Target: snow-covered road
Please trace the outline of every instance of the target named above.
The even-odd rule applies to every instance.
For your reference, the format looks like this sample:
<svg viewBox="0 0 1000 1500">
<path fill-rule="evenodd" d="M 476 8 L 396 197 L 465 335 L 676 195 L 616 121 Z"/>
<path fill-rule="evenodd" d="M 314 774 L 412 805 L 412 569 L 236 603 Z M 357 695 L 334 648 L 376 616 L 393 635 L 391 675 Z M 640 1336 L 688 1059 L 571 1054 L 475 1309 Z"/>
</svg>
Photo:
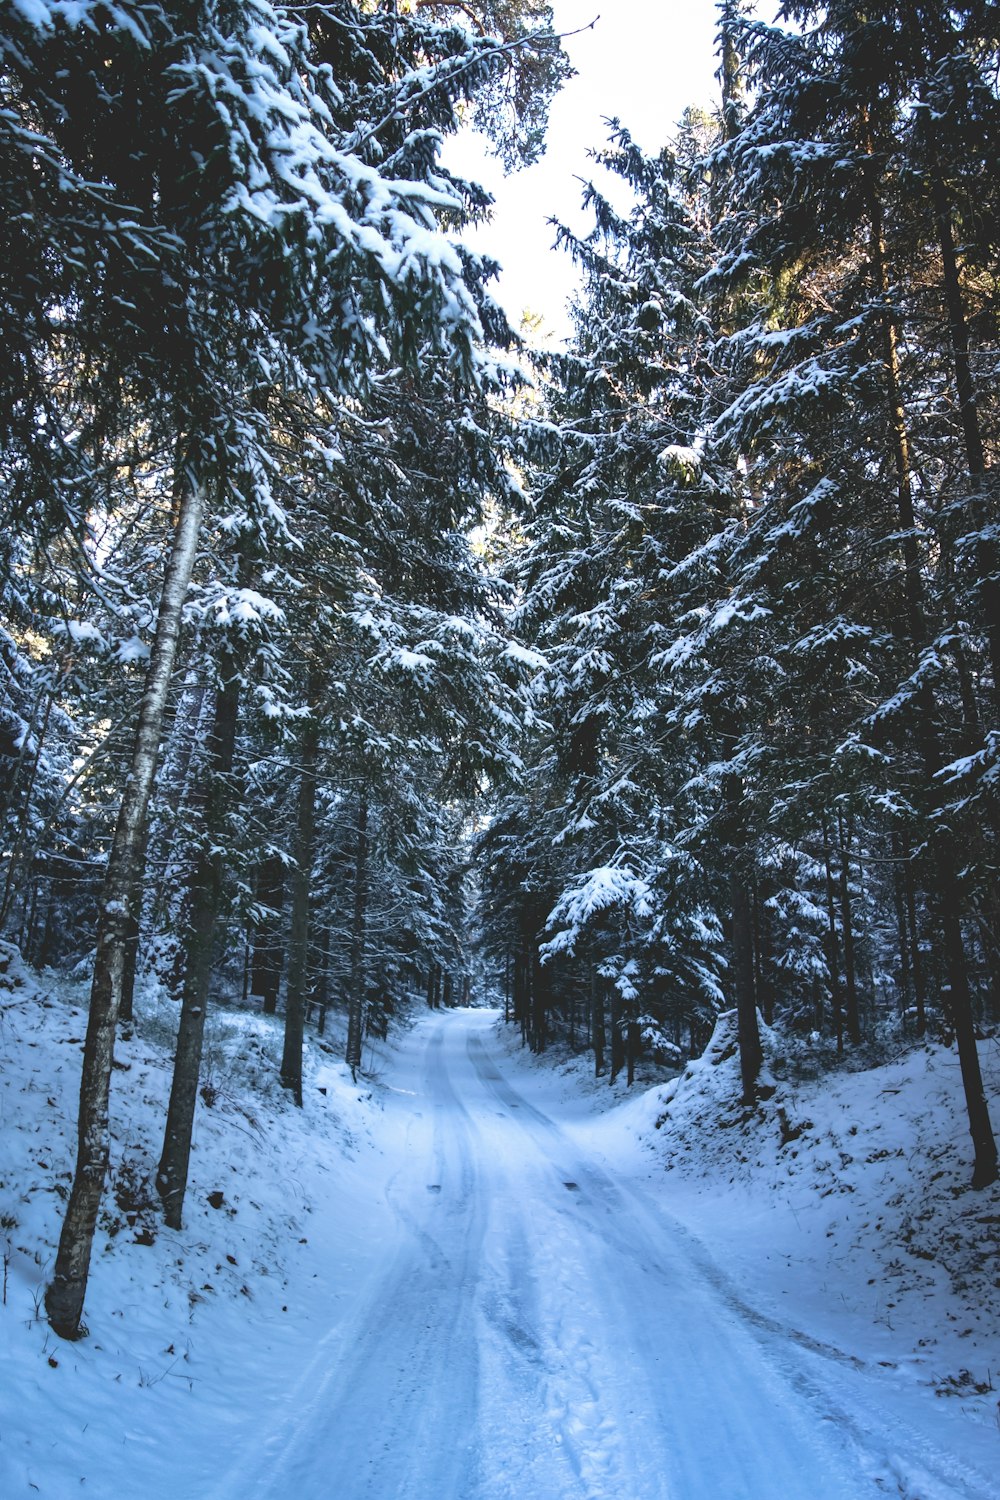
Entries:
<svg viewBox="0 0 1000 1500">
<path fill-rule="evenodd" d="M 382 1148 L 390 1169 L 384 1192 L 393 1213 L 381 1242 L 370 1245 L 350 1311 L 327 1331 L 317 1326 L 315 1353 L 295 1385 L 258 1417 L 253 1439 L 215 1491 L 218 1500 L 584 1500 L 855 1500 L 884 1493 L 921 1500 L 992 1500 L 999 1492 L 987 1474 L 917 1428 L 906 1405 L 895 1406 L 881 1372 L 758 1311 L 666 1208 L 666 1191 L 609 1171 L 555 1107 L 539 1109 L 495 1038 L 495 1014 L 474 1010 L 427 1017 L 410 1032 L 388 1077 Z"/>
</svg>

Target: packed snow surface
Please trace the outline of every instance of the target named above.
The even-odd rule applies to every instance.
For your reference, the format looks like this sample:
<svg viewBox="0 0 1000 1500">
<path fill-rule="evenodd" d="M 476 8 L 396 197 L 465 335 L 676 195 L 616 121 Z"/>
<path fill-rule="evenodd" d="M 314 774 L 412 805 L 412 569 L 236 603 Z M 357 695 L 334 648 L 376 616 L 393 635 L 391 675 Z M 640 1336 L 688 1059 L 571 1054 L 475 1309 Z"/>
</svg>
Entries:
<svg viewBox="0 0 1000 1500">
<path fill-rule="evenodd" d="M 663 1164 L 654 1117 L 665 1103 L 658 1089 L 598 1113 L 575 1079 L 518 1055 L 489 1010 L 429 1013 L 376 1059 L 376 1084 L 357 1088 L 334 1057 L 311 1051 L 305 1110 L 295 1111 L 265 1085 L 272 1021 L 236 1015 L 244 1073 L 257 1069 L 264 1096 L 255 1115 L 232 1077 L 217 1075 L 199 1130 L 184 1232 L 166 1231 L 142 1205 L 142 1166 L 153 1162 L 166 1070 L 147 1036 L 124 1045 L 116 1078 L 116 1177 L 98 1245 L 87 1306 L 90 1338 L 73 1346 L 54 1339 L 36 1314 L 59 1217 L 50 1169 L 68 1170 L 72 1126 L 54 1089 L 70 1085 L 82 1018 L 63 1003 L 31 996 L 0 1011 L 0 1038 L 6 1058 L 2 1135 L 20 1142 L 20 1160 L 5 1159 L 3 1193 L 8 1256 L 0 1396 L 0 1494 L 7 1500 L 81 1495 L 172 1500 L 696 1500 L 850 1500 L 888 1494 L 914 1500 L 995 1500 L 1000 1494 L 1000 1437 L 961 1401 L 942 1401 L 854 1323 L 850 1348 L 802 1330 L 798 1305 L 765 1306 L 778 1283 L 754 1285 L 752 1256 L 721 1265 L 719 1212 L 701 1234 L 695 1196 Z M 751 1237 L 761 1267 L 768 1259 L 758 1206 Z"/>
</svg>

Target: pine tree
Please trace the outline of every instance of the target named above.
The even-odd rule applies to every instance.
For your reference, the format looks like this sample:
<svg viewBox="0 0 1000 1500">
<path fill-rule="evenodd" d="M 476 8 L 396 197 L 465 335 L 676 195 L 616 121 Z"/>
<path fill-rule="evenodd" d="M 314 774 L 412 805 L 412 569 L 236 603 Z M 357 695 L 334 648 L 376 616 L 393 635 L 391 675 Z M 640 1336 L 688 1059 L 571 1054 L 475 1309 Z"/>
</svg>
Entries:
<svg viewBox="0 0 1000 1500">
<path fill-rule="evenodd" d="M 97 180 L 113 226 L 138 209 L 139 228 L 109 237 L 104 248 L 102 314 L 86 324 L 97 276 L 82 278 L 67 297 L 74 315 L 61 339 L 86 335 L 108 421 L 122 421 L 113 393 L 124 384 L 147 407 L 159 403 L 179 444 L 176 471 L 177 530 L 164 587 L 131 778 L 122 807 L 103 905 L 81 1097 L 79 1161 L 47 1307 L 57 1332 L 78 1337 L 92 1236 L 107 1163 L 107 1096 L 131 905 L 181 615 L 209 491 L 220 510 L 228 501 L 226 474 L 254 474 L 266 490 L 269 465 L 256 388 L 262 379 L 306 392 L 360 390 L 391 344 L 407 357 L 419 326 L 444 349 L 459 378 L 472 378 L 479 321 L 460 257 L 430 236 L 438 209 L 462 207 L 434 170 L 433 154 L 402 139 L 385 166 L 410 180 L 401 190 L 367 161 L 354 117 L 338 135 L 335 120 L 345 101 L 327 72 L 311 64 L 306 31 L 266 5 L 230 10 L 205 4 L 191 12 L 151 6 L 136 27 L 122 13 L 92 32 L 58 8 L 17 15 L 17 49 L 6 52 L 31 121 L 37 115 L 49 156 L 82 179 Z M 121 83 L 114 110 L 105 112 L 108 58 Z M 72 111 L 56 96 L 78 86 Z M 144 152 L 133 157 L 128 144 L 141 139 Z M 29 381 L 14 391 L 14 411 Z M 111 129 L 126 114 L 129 128 Z"/>
</svg>

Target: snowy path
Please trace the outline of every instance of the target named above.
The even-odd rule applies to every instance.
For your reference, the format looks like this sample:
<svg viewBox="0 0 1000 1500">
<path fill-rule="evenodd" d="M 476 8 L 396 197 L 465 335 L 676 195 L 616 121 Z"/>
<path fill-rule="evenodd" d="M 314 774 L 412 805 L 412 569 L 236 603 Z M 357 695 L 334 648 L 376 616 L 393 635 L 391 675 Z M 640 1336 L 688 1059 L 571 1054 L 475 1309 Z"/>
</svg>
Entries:
<svg viewBox="0 0 1000 1500">
<path fill-rule="evenodd" d="M 383 1145 L 393 1165 L 386 1189 L 396 1231 L 374 1247 L 351 1312 L 320 1338 L 314 1358 L 291 1392 L 258 1418 L 254 1440 L 214 1494 L 220 1500 L 612 1500 L 853 1500 L 885 1494 L 916 1500 L 992 1500 L 999 1492 L 985 1475 L 933 1444 L 885 1401 L 879 1373 L 754 1311 L 649 1188 L 635 1182 L 618 1185 L 556 1115 L 535 1107 L 496 1045 L 491 1012 L 459 1012 L 423 1020 L 408 1037 L 392 1073 Z"/>
</svg>

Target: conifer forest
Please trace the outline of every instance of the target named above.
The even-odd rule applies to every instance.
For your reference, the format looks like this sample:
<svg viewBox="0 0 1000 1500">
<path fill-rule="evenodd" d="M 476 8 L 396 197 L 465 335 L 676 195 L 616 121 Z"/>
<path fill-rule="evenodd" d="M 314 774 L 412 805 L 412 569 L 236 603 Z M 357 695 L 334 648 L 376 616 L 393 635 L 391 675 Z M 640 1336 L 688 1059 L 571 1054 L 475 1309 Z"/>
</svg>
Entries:
<svg viewBox="0 0 1000 1500">
<path fill-rule="evenodd" d="M 831 1119 L 810 1202 L 863 1192 L 847 1163 L 899 1161 L 893 1256 L 948 1189 L 928 1263 L 996 1325 L 1000 1116 L 1000 9 L 982 0 L 719 0 L 715 96 L 664 122 L 653 153 L 611 118 L 581 189 L 589 229 L 552 224 L 553 254 L 576 268 L 571 338 L 545 338 L 537 308 L 515 327 L 496 296 L 489 191 L 450 164 L 449 139 L 474 130 L 507 173 L 545 152 L 549 108 L 573 72 L 566 29 L 546 0 L 2 0 L 0 4 L 0 1041 L 59 1059 L 38 1086 L 59 1137 L 20 1158 L 0 1156 L 4 1309 L 32 1257 L 35 1350 L 66 1381 L 74 1357 L 99 1361 L 119 1292 L 162 1254 L 162 1296 L 178 1298 L 184 1256 L 198 1257 L 241 1193 L 296 1192 L 324 1130 L 342 1130 L 329 1172 L 372 1134 L 402 1182 L 419 1175 L 408 1208 L 386 1179 L 397 1235 L 468 1212 L 420 1292 L 452 1308 L 400 1359 L 459 1412 L 466 1388 L 480 1392 L 475 1439 L 451 1442 L 387 1373 L 369 1319 L 355 1332 L 354 1393 L 311 1373 L 275 1467 L 145 1478 L 133 1493 L 268 1500 L 996 1500 L 997 1464 L 906 1428 L 868 1430 L 882 1398 L 856 1399 L 831 1360 L 845 1414 L 830 1465 L 750 1434 L 772 1375 L 732 1388 L 745 1427 L 698 1469 L 686 1413 L 661 1462 L 627 1425 L 658 1303 L 614 1264 L 709 1244 L 743 1288 L 725 1307 L 758 1306 L 741 1209 L 671 1235 L 624 1227 L 631 1189 L 608 1146 L 602 1168 L 568 1154 L 571 1127 L 531 1090 L 570 1087 L 679 1170 L 654 1179 L 666 1212 L 669 1184 L 715 1171 L 718 1152 L 758 1203 L 776 1194 L 752 1173 L 800 1163 Z M 610 1355 L 567 1311 L 586 1282 L 565 1218 L 590 1198 L 620 1226 L 603 1251 Z M 0 1420 L 0 1490 L 15 1499 L 126 1494 L 99 1455 L 87 1473 L 13 1456 Z M 937 1393 L 977 1401 L 989 1420 L 1000 1345 L 933 1370 Z M 410 1412 L 400 1469 L 362 1443 L 368 1411 Z M 192 1318 L 239 1260 L 243 1317 L 253 1323 L 242 1242 L 187 1296 Z M 969 1320 L 926 1281 L 922 1344 Z M 482 1413 L 499 1390 L 524 1447 L 507 1438 L 504 1483 L 489 1469 L 500 1438 Z M 386 1230 L 343 1206 L 368 1246 L 336 1295 L 359 1307 L 366 1254 Z M 896 1142 L 917 1067 L 950 1081 L 947 1124 L 930 1086 Z M 319 1465 L 321 1407 L 348 1413 L 336 1441 L 344 1472 Z M 239 1169 L 197 1176 L 234 1148 L 206 1130 L 261 1138 Z M 563 1165 L 544 1188 L 516 1175 L 539 1142 Z M 793 1356 L 821 1363 L 849 1339 L 822 1326 Z M 437 1102 L 409 1116 L 406 1153 L 391 1128 L 409 1093 Z M 520 1153 L 489 1132 L 514 1119 L 536 1133 Z M 401 1316 L 423 1285 L 412 1265 L 393 1294 Z M 483 1126 L 460 1088 L 465 1069 L 488 1101 Z M 457 1329 L 481 1317 L 473 1377 Z M 653 1429 L 672 1431 L 666 1363 Z M 806 1407 L 825 1375 L 787 1376 Z M 515 1202 L 538 1190 L 536 1218 L 514 1224 Z M 141 1106 L 141 1147 L 115 1113 Z M 663 1313 L 665 1348 L 693 1311 Z M 0 1108 L 1 1139 L 28 1103 Z"/>
</svg>

